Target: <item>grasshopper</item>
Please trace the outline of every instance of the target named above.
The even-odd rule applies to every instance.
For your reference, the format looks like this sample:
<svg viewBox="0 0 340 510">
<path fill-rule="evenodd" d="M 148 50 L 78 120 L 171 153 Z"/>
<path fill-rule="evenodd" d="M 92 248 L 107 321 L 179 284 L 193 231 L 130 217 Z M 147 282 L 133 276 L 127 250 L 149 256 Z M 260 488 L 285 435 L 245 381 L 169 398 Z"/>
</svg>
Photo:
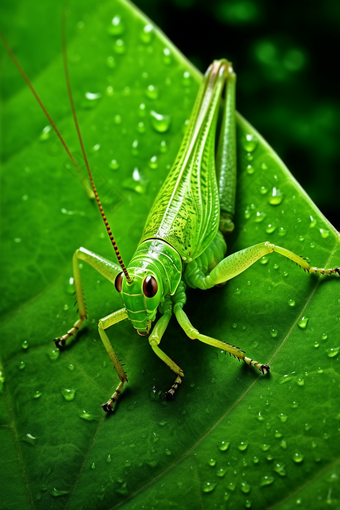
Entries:
<svg viewBox="0 0 340 510">
<path fill-rule="evenodd" d="M 262 257 L 272 252 L 276 252 L 290 259 L 310 273 L 330 274 L 335 273 L 340 274 L 340 268 L 328 269 L 313 267 L 303 258 L 286 249 L 269 242 L 263 242 L 227 256 L 225 237 L 234 230 L 236 179 L 235 93 L 236 77 L 231 63 L 224 59 L 214 61 L 206 72 L 197 96 L 186 132 L 176 159 L 156 198 L 148 216 L 139 244 L 128 266 L 124 264 L 102 206 L 87 160 L 79 128 L 68 74 L 66 52 L 64 52 L 65 73 L 73 115 L 94 195 L 118 260 L 117 264 L 83 248 L 77 249 L 73 257 L 73 271 L 79 318 L 64 335 L 54 340 L 57 347 L 61 349 L 70 337 L 76 334 L 87 317 L 79 266 L 80 262 L 86 262 L 111 282 L 122 299 L 122 308 L 99 320 L 98 331 L 120 380 L 113 395 L 102 406 L 105 412 L 111 412 L 128 380 L 126 373 L 111 344 L 105 330 L 121 321 L 128 319 L 139 335 L 146 336 L 153 351 L 176 375 L 174 383 L 165 395 L 168 400 L 172 400 L 184 377 L 184 372 L 159 346 L 173 313 L 187 336 L 222 350 L 256 368 L 264 375 L 269 373 L 270 367 L 247 356 L 241 348 L 200 333 L 191 323 L 183 309 L 186 302 L 186 286 L 203 290 L 222 285 L 244 271 Z M 7 51 L 32 90 L 67 151 L 66 145 L 52 120 L 46 111 L 2 36 Z M 216 150 L 216 138 L 217 124 L 221 103 L 223 104 L 223 117 Z M 153 327 L 158 311 L 162 315 Z M 224 104 L 222 98 L 225 89 Z"/>
</svg>

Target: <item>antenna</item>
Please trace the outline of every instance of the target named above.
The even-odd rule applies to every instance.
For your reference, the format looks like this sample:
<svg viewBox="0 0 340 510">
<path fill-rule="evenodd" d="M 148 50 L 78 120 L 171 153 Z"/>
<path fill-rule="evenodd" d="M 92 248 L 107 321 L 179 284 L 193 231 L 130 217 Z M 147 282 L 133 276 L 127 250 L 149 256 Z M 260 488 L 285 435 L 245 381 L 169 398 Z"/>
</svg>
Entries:
<svg viewBox="0 0 340 510">
<path fill-rule="evenodd" d="M 104 211 L 96 188 L 94 182 L 87 158 L 77 118 L 70 82 L 68 70 L 65 31 L 65 9 L 63 10 L 62 25 L 62 48 L 65 74 L 69 98 L 80 145 L 92 188 L 103 220 L 119 263 L 127 279 L 131 280 L 125 265 L 122 259 Z M 0 30 L 0 37 L 8 54 L 27 84 L 51 125 L 57 135 L 74 166 L 78 168 L 78 164 L 69 149 L 65 141 L 45 107 L 27 76 L 14 55 L 5 38 Z"/>
</svg>

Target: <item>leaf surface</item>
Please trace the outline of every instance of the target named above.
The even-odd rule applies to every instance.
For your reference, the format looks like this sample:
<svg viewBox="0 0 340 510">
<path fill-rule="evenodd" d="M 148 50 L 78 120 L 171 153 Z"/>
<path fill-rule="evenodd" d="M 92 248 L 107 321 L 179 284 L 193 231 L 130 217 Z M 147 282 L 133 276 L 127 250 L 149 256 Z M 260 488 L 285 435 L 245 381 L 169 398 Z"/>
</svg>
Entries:
<svg viewBox="0 0 340 510">
<path fill-rule="evenodd" d="M 223 287 L 204 292 L 189 290 L 186 311 L 199 331 L 242 347 L 250 357 L 271 365 L 271 376 L 265 377 L 208 346 L 189 341 L 173 319 L 162 342 L 163 350 L 185 370 L 185 380 L 174 402 L 165 403 L 161 393 L 173 383 L 173 375 L 152 352 L 147 342 L 123 322 L 107 332 L 116 350 L 126 364 L 129 381 L 113 416 L 105 415 L 100 406 L 112 393 L 118 381 L 97 333 L 97 320 L 122 306 L 112 285 L 85 265 L 81 271 L 89 316 L 87 324 L 59 357 L 52 340 L 69 329 L 77 317 L 72 292 L 72 254 L 80 245 L 114 260 L 114 255 L 95 204 L 90 202 L 80 183 L 86 172 L 72 169 L 53 132 L 43 131 L 48 122 L 2 48 L 3 88 L 3 128 L 2 147 L 1 351 L 3 388 L 0 400 L 0 443 L 4 461 L 0 469 L 2 508 L 72 509 L 155 508 L 269 508 L 290 509 L 300 502 L 304 508 L 337 507 L 339 503 L 339 355 L 340 349 L 339 278 L 310 275 L 276 253 L 268 256 Z M 124 260 L 129 261 L 136 247 L 146 216 L 177 152 L 201 76 L 156 28 L 144 28 L 149 22 L 133 5 L 121 1 L 97 3 L 89 1 L 71 7 L 67 23 L 69 67 L 79 121 L 99 192 Z M 270 147 L 242 117 L 238 115 L 238 190 L 236 230 L 228 242 L 228 253 L 268 240 L 310 259 L 318 267 L 340 266 L 339 236 L 314 205 Z M 54 2 L 41 12 L 35 2 L 4 2 L 1 28 L 73 152 L 80 154 L 64 82 L 59 34 L 62 2 Z M 167 128 L 155 124 L 152 112 L 165 116 Z"/>
</svg>

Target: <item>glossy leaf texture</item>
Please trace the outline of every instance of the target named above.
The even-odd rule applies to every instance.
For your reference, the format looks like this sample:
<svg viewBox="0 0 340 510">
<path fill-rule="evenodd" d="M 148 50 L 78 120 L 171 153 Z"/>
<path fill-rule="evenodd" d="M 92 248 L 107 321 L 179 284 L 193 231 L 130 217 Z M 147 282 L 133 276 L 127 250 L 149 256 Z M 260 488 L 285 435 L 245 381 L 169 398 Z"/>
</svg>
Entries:
<svg viewBox="0 0 340 510">
<path fill-rule="evenodd" d="M 73 293 L 71 256 L 81 245 L 114 260 L 114 255 L 95 204 L 90 202 L 79 181 L 86 173 L 73 170 L 36 102 L 2 48 L 2 151 L 1 328 L 2 392 L 0 396 L 1 492 L 2 508 L 70 509 L 211 508 L 309 508 L 339 508 L 340 415 L 339 410 L 340 278 L 311 275 L 274 253 L 223 287 L 204 292 L 189 290 L 186 311 L 198 330 L 244 348 L 249 356 L 271 365 L 271 375 L 267 378 L 215 349 L 187 339 L 173 319 L 162 342 L 163 349 L 185 370 L 185 379 L 174 402 L 164 402 L 163 393 L 173 383 L 174 376 L 152 352 L 146 339 L 141 337 L 125 322 L 107 331 L 126 369 L 130 380 L 113 415 L 108 417 L 99 406 L 111 395 L 118 381 L 97 333 L 97 320 L 122 306 L 113 286 L 89 267 L 81 269 L 89 317 L 86 325 L 60 356 L 52 340 L 69 329 L 77 317 Z M 103 203 L 124 260 L 128 261 L 137 245 L 146 216 L 177 152 L 201 78 L 198 72 L 133 5 L 122 1 L 86 2 L 70 4 L 67 22 L 67 40 L 71 80 L 84 141 Z M 239 115 L 238 120 L 238 190 L 236 228 L 228 243 L 228 253 L 268 240 L 309 258 L 314 266 L 335 267 L 340 265 L 339 235 L 325 219 L 262 137 Z M 1 28 L 70 147 L 78 156 L 80 151 L 70 113 L 62 66 L 60 32 L 62 2 L 45 3 L 4 1 Z"/>
</svg>

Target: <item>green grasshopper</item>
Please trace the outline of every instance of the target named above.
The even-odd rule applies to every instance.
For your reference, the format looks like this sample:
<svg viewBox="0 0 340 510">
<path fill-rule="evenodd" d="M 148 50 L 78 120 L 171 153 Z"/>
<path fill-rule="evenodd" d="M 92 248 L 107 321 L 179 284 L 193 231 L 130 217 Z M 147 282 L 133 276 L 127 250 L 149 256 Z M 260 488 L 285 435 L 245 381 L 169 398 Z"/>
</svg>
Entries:
<svg viewBox="0 0 340 510">
<path fill-rule="evenodd" d="M 312 267 L 306 260 L 286 249 L 266 241 L 226 256 L 226 243 L 224 237 L 233 231 L 236 193 L 235 76 L 231 63 L 224 59 L 213 62 L 207 70 L 197 96 L 186 132 L 176 159 L 151 209 L 136 251 L 127 268 L 121 257 L 98 195 L 87 160 L 76 116 L 69 79 L 65 52 L 65 72 L 73 114 L 92 188 L 109 236 L 117 257 L 119 265 L 83 248 L 78 248 L 73 257 L 73 270 L 79 318 L 64 335 L 54 340 L 57 347 L 62 348 L 70 337 L 76 334 L 87 316 L 80 274 L 79 261 L 86 262 L 113 283 L 122 300 L 122 308 L 99 320 L 99 333 L 120 380 L 113 395 L 102 406 L 106 412 L 111 412 L 128 379 L 125 371 L 113 348 L 105 330 L 127 318 L 140 336 L 146 336 L 153 351 L 177 376 L 166 396 L 171 401 L 182 382 L 184 372 L 159 346 L 174 311 L 179 324 L 190 339 L 196 339 L 225 351 L 265 374 L 269 373 L 270 367 L 245 356 L 245 351 L 226 342 L 201 334 L 191 323 L 183 309 L 186 302 L 185 286 L 204 290 L 222 285 L 244 271 L 262 257 L 274 251 L 290 259 L 310 273 L 340 274 L 340 268 L 328 269 Z M 215 143 L 217 123 L 224 90 L 223 118 L 216 151 Z M 3 38 L 6 49 L 36 96 L 35 92 Z M 39 99 L 40 105 L 65 146 L 60 134 Z M 162 316 L 151 329 L 158 310 Z"/>
</svg>

